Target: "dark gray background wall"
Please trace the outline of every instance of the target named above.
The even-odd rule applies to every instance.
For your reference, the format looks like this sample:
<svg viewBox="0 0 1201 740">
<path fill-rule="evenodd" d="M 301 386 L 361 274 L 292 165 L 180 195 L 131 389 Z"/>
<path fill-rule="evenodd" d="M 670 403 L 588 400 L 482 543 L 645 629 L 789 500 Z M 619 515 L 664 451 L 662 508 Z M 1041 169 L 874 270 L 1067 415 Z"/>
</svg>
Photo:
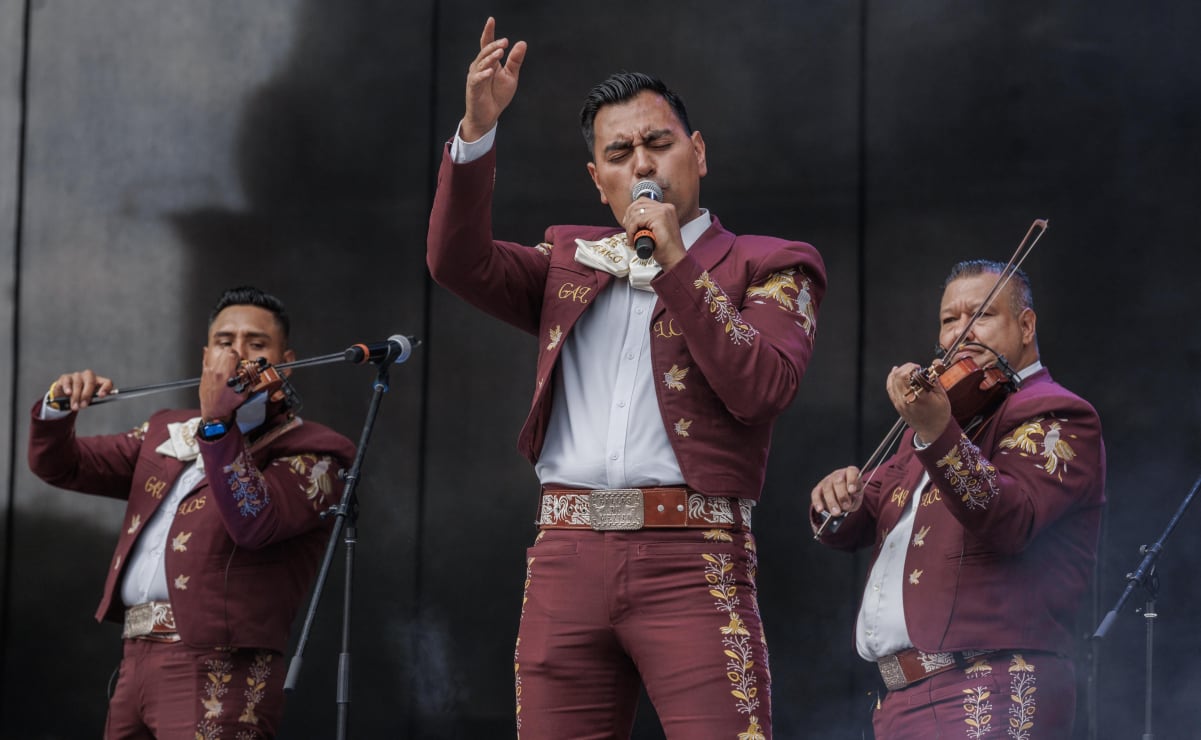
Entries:
<svg viewBox="0 0 1201 740">
<path fill-rule="evenodd" d="M 531 43 L 518 97 L 501 122 L 495 232 L 532 244 L 550 222 L 610 222 L 586 174 L 575 115 L 586 88 L 617 68 L 653 71 L 682 93 L 710 149 L 702 202 L 733 229 L 809 240 L 821 249 L 831 277 L 815 357 L 797 401 L 780 420 L 757 528 L 760 540 L 762 605 L 772 649 L 777 738 L 860 738 L 876 682 L 849 642 L 864 562 L 814 545 L 803 521 L 809 487 L 832 467 L 861 462 L 894 419 L 881 387 L 891 364 L 931 359 L 939 283 L 952 261 L 973 256 L 1006 260 L 1034 217 L 1052 224 L 1027 266 L 1035 285 L 1044 363 L 1101 411 L 1109 448 L 1109 505 L 1094 602 L 1080 623 L 1090 633 L 1198 475 L 1200 334 L 1192 324 L 1201 222 L 1201 70 L 1195 51 L 1201 8 L 1182 3 L 772 1 L 569 4 L 283 0 L 196 3 L 179 0 L 0 0 L 0 346 L 8 349 L 0 366 L 3 567 L 0 571 L 0 737 L 95 737 L 103 723 L 106 684 L 120 653 L 118 628 L 91 621 L 122 509 L 119 504 L 52 489 L 33 479 L 24 463 L 27 409 L 59 372 L 90 366 L 127 386 L 196 376 L 208 308 L 225 286 L 252 281 L 284 297 L 294 314 L 296 350 L 302 358 L 403 332 L 424 340 L 409 362 L 396 368 L 367 456 L 354 584 L 352 730 L 361 737 L 496 738 L 512 736 L 512 647 L 537 480 L 513 446 L 530 394 L 534 341 L 480 315 L 428 283 L 422 251 L 438 149 L 461 115 L 464 72 L 487 14 L 497 15 L 502 33 Z M 1154 674 L 1156 731 L 1170 738 L 1193 736 L 1192 702 L 1201 690 L 1194 575 L 1201 563 L 1194 511 L 1170 540 L 1161 563 Z M 1127 608 L 1097 656 L 1081 641 L 1081 705 L 1093 685 L 1101 739 L 1142 735 L 1144 620 Z M 339 562 L 325 594 L 284 737 L 331 736 L 342 580 Z M 374 372 L 330 365 L 297 372 L 306 413 L 357 439 Z M 192 405 L 192 392 L 94 407 L 78 423 L 85 434 L 132 427 L 159 405 Z M 662 737 L 648 713 L 635 736 Z"/>
</svg>

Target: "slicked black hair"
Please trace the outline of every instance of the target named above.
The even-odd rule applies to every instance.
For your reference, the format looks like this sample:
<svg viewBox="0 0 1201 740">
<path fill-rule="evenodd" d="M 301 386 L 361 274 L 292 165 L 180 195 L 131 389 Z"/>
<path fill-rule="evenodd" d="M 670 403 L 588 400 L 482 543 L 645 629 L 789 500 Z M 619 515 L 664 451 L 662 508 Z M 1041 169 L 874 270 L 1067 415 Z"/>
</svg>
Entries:
<svg viewBox="0 0 1201 740">
<path fill-rule="evenodd" d="M 631 100 L 643 91 L 652 91 L 665 99 L 689 136 L 693 133 L 683 100 L 659 79 L 643 73 L 635 72 L 617 72 L 593 87 L 588 94 L 580 113 L 581 130 L 587 146 L 589 159 L 593 159 L 595 142 L 594 121 L 598 112 L 602 107 Z"/>
<path fill-rule="evenodd" d="M 227 289 L 221 296 L 209 316 L 209 324 L 210 328 L 220 312 L 230 306 L 246 305 L 258 307 L 271 312 L 282 330 L 286 346 L 290 333 L 290 319 L 282 301 L 276 297 L 256 287 L 247 285 Z"/>
<path fill-rule="evenodd" d="M 975 259 L 962 261 L 953 266 L 943 284 L 943 289 L 959 278 L 973 277 L 985 273 L 1000 275 L 1004 273 L 1007 264 L 991 260 Z M 1019 313 L 1025 308 L 1034 308 L 1031 285 L 1028 275 L 1019 268 L 1015 270 L 1009 282 L 1012 288 L 1011 297 L 1011 307 L 1015 315 Z"/>
</svg>

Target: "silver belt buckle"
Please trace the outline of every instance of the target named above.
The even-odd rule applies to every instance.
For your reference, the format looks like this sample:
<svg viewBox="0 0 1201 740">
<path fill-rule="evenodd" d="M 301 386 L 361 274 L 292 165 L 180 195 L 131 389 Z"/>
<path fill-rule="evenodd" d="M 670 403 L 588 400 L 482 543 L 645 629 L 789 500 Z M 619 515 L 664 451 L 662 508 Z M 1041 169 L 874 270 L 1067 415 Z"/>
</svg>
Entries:
<svg viewBox="0 0 1201 740">
<path fill-rule="evenodd" d="M 590 526 L 597 531 L 617 531 L 642 529 L 644 522 L 643 494 L 640 489 L 611 489 L 609 490 L 592 490 L 589 494 L 589 516 Z"/>
<path fill-rule="evenodd" d="M 908 681 L 900 665 L 899 659 L 897 655 L 893 654 L 882 658 L 877 661 L 881 676 L 888 690 L 893 691 L 904 688 L 908 685 Z"/>
<path fill-rule="evenodd" d="M 123 634 L 124 639 L 143 636 L 151 633 L 154 623 L 154 615 L 152 603 L 143 603 L 127 609 L 125 615 Z"/>
</svg>

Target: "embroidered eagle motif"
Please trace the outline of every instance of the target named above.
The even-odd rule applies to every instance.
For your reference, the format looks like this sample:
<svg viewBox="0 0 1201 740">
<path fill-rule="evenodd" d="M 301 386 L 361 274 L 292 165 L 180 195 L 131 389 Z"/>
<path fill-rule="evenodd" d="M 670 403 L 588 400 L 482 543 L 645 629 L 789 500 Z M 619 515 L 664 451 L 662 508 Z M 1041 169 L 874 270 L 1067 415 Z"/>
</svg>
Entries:
<svg viewBox="0 0 1201 740">
<path fill-rule="evenodd" d="M 1062 438 L 1062 428 L 1059 421 L 1052 421 L 1047 429 L 1043 428 L 1044 417 L 1037 417 L 1016 428 L 1011 434 L 1000 442 L 1001 449 L 1016 449 L 1024 456 L 1040 456 L 1044 459 L 1041 466 L 1049 475 L 1054 475 L 1061 481 L 1063 472 L 1067 467 L 1067 463 L 1076 458 L 1076 453 L 1066 439 Z M 1041 444 L 1034 437 L 1042 437 Z"/>
<path fill-rule="evenodd" d="M 674 430 L 677 435 L 681 437 L 689 437 L 688 429 L 693 424 L 692 420 L 681 418 L 674 425 Z"/>
<path fill-rule="evenodd" d="M 787 269 L 769 275 L 767 279 L 758 285 L 753 285 L 748 288 L 746 294 L 747 298 L 766 298 L 774 300 L 789 310 L 796 310 L 792 297 L 785 291 L 790 289 L 795 294 L 799 291 L 794 277 L 796 269 Z"/>
<path fill-rule="evenodd" d="M 547 351 L 553 351 L 558 346 L 562 339 L 563 334 L 562 332 L 561 325 L 556 325 L 549 329 L 549 342 L 546 348 Z"/>
</svg>

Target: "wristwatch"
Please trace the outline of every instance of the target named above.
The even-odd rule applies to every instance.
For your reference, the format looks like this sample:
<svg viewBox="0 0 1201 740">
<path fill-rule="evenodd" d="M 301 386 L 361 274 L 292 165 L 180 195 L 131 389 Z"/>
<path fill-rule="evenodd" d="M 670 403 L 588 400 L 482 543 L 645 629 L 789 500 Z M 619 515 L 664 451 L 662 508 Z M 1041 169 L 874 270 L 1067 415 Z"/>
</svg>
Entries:
<svg viewBox="0 0 1201 740">
<path fill-rule="evenodd" d="M 206 419 L 201 422 L 198 432 L 199 438 L 205 441 L 214 441 L 224 436 L 229 430 L 229 422 L 221 419 Z"/>
</svg>

